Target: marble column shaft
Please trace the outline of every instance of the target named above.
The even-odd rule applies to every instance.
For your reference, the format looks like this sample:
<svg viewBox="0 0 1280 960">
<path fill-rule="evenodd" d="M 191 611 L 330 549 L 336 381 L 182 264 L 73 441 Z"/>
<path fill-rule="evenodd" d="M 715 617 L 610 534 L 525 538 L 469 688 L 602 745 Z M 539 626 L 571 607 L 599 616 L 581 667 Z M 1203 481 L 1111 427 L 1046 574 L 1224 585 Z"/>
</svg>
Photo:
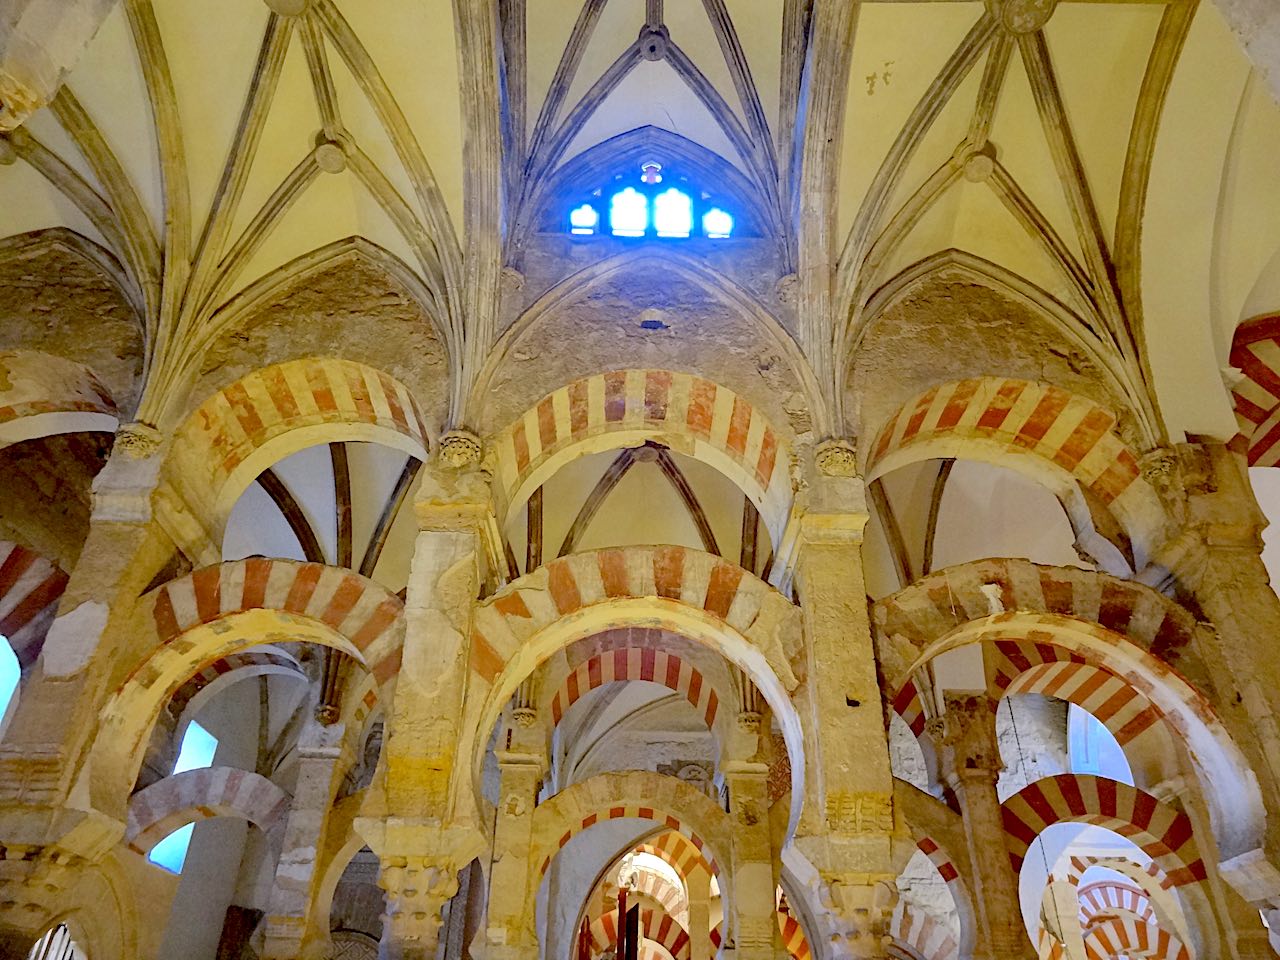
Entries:
<svg viewBox="0 0 1280 960">
<path fill-rule="evenodd" d="M 993 960 L 1011 960 L 1019 957 L 1031 960 L 1038 955 L 1025 930 L 1019 899 L 1018 880 L 1003 842 L 1004 828 L 997 783 L 1003 764 L 996 735 L 996 703 L 983 693 L 949 691 L 944 694 L 944 713 L 930 722 L 939 747 L 940 765 L 944 779 L 960 799 L 968 848 L 973 870 L 974 898 Z"/>
</svg>

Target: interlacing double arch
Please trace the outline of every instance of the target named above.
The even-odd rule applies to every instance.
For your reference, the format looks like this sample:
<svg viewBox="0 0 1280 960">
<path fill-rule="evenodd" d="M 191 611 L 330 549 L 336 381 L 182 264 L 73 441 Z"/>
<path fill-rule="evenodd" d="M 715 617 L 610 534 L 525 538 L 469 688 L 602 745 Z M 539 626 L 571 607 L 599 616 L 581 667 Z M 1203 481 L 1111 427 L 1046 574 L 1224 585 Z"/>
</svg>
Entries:
<svg viewBox="0 0 1280 960">
<path fill-rule="evenodd" d="M 385 697 L 398 670 L 404 631 L 403 602 L 380 585 L 348 570 L 315 564 L 255 557 L 199 569 L 142 596 L 136 608 L 135 620 L 139 635 L 152 637 L 148 654 L 127 671 L 100 713 L 99 733 L 93 748 L 93 782 L 106 786 L 103 802 L 111 804 L 137 772 L 153 723 L 166 702 L 205 667 L 253 646 L 282 641 L 307 641 L 334 647 L 350 655 L 368 671 Z"/>
<path fill-rule="evenodd" d="M 790 660 L 800 650 L 800 611 L 776 590 L 738 566 L 714 555 L 679 546 L 639 546 L 580 553 L 557 559 L 511 583 L 476 607 L 472 620 L 470 663 L 472 689 L 481 695 L 470 697 L 464 729 L 471 740 L 464 754 L 471 757 L 475 778 L 479 776 L 485 745 L 478 732 L 492 729 L 505 705 L 521 682 L 556 652 L 589 637 L 631 626 L 666 630 L 710 648 L 743 670 L 756 684 L 779 720 L 792 760 L 793 777 L 800 781 L 803 769 L 803 733 L 789 694 L 797 684 Z M 644 670 L 643 654 L 637 668 Z M 801 798 L 796 790 L 793 805 Z"/>
<path fill-rule="evenodd" d="M 1208 793 L 1210 813 L 1223 856 L 1255 849 L 1262 834 L 1262 804 L 1244 758 L 1200 690 L 1210 688 L 1207 671 L 1194 652 L 1197 631 L 1205 630 L 1185 608 L 1147 587 L 1094 571 L 1042 566 L 1023 560 L 999 559 L 972 562 L 940 571 L 873 605 L 879 655 L 895 708 L 918 733 L 923 729 L 923 708 L 911 677 L 933 657 L 968 644 L 981 644 L 985 650 L 992 695 L 1026 691 L 1060 681 L 1056 695 L 1097 707 L 1089 695 L 1107 684 L 1106 724 L 1132 748 L 1157 734 L 1165 726 L 1184 743 L 1201 779 L 1217 786 Z M 1240 799 L 1227 806 L 1213 798 L 1227 782 L 1238 786 Z M 1090 674 L 1064 666 L 1064 662 L 1086 664 L 1099 672 Z"/>
</svg>

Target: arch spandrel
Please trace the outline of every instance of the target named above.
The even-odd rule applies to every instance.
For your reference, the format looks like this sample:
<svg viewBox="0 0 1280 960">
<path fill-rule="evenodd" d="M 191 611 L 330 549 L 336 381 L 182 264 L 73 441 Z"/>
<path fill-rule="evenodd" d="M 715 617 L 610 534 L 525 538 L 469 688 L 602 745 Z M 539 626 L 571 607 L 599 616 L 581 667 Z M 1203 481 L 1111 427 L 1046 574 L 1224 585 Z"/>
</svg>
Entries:
<svg viewBox="0 0 1280 960">
<path fill-rule="evenodd" d="M 30 439 L 53 434 L 97 431 L 114 433 L 119 423 L 119 413 L 115 399 L 90 367 L 62 357 L 26 350 L 0 350 L 0 447 Z"/>
<path fill-rule="evenodd" d="M 653 246 L 627 251 L 589 265 L 555 283 L 523 311 L 497 342 L 470 392 L 469 415 L 484 433 L 496 430 L 535 405 L 548 384 L 589 376 L 600 371 L 645 366 L 695 374 L 722 384 L 766 410 L 772 422 L 795 437 L 811 431 L 820 436 L 830 430 L 827 404 L 815 373 L 794 338 L 756 293 L 697 257 Z M 642 302 L 660 317 L 666 329 L 652 331 L 643 327 L 635 305 Z M 690 356 L 701 349 L 704 361 L 691 365 Z M 564 342 L 574 343 L 574 353 L 566 355 Z"/>
</svg>

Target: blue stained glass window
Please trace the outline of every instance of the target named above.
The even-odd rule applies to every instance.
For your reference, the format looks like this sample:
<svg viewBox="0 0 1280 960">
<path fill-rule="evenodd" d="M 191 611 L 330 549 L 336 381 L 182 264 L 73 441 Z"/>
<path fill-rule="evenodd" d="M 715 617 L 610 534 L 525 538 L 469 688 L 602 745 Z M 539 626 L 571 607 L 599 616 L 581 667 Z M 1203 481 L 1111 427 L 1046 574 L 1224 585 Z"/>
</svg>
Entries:
<svg viewBox="0 0 1280 960">
<path fill-rule="evenodd" d="M 691 197 L 673 187 L 655 196 L 654 204 L 654 221 L 657 235 L 661 237 L 683 238 L 689 236 L 693 228 L 693 209 Z"/>
<path fill-rule="evenodd" d="M 176 774 L 212 765 L 218 744 L 218 739 L 197 723 L 191 722 L 185 731 L 173 773 Z M 181 873 L 194 829 L 194 823 L 189 823 L 170 834 L 153 847 L 148 856 L 149 861 L 173 873 Z"/>
<path fill-rule="evenodd" d="M 571 233 L 578 235 L 592 235 L 596 233 L 599 222 L 599 215 L 595 208 L 589 204 L 584 204 L 570 212 Z"/>
<path fill-rule="evenodd" d="M 569 233 L 580 236 L 595 236 L 602 233 L 622 238 L 659 238 L 665 240 L 683 240 L 695 237 L 720 240 L 735 236 L 738 228 L 732 205 L 720 200 L 718 188 L 707 189 L 682 170 L 667 171 L 655 160 L 641 164 L 639 175 L 623 173 L 614 174 L 605 185 L 578 193 L 578 205 L 568 209 Z"/>
<path fill-rule="evenodd" d="M 648 226 L 648 198 L 633 187 L 628 187 L 613 196 L 610 202 L 610 227 L 613 234 L 619 236 L 639 237 L 644 235 Z"/>
<path fill-rule="evenodd" d="M 733 216 L 718 208 L 713 208 L 703 215 L 703 230 L 708 238 L 717 239 L 723 239 L 731 236 L 734 224 Z"/>
</svg>

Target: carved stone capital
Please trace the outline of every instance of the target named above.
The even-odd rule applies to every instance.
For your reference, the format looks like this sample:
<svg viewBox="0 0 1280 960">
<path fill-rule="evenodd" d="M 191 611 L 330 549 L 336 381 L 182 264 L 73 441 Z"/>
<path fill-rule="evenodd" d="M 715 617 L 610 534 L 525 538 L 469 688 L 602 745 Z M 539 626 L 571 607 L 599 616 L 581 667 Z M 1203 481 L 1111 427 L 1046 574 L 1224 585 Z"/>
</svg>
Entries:
<svg viewBox="0 0 1280 960">
<path fill-rule="evenodd" d="M 462 469 L 468 466 L 481 463 L 483 452 L 483 443 L 476 435 L 464 430 L 453 430 L 444 434 L 439 440 L 439 456 L 442 462 L 455 469 Z"/>
<path fill-rule="evenodd" d="M 821 442 L 815 449 L 815 461 L 821 475 L 831 477 L 849 478 L 858 476 L 856 447 L 849 439 L 833 438 Z"/>
<path fill-rule="evenodd" d="M 134 460 L 141 460 L 152 456 L 160 447 L 162 440 L 160 432 L 153 426 L 140 422 L 131 422 L 119 426 L 116 433 L 112 452 L 119 452 Z"/>
</svg>

